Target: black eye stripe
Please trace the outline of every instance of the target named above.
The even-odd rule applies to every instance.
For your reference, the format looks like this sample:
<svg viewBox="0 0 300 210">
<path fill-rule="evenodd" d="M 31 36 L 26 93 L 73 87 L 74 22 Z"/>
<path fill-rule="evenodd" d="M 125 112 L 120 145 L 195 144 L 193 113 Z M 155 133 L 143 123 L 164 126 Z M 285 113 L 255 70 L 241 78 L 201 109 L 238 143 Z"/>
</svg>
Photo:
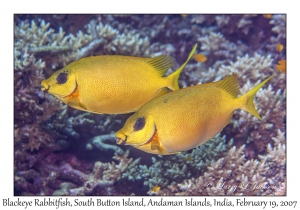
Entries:
<svg viewBox="0 0 300 210">
<path fill-rule="evenodd" d="M 145 118 L 141 117 L 143 118 L 138 118 L 135 123 L 134 126 L 134 130 L 137 131 L 143 129 L 143 128 L 145 125 Z"/>
<path fill-rule="evenodd" d="M 57 80 L 58 84 L 65 84 L 68 78 L 68 76 L 67 72 L 63 72 L 61 73 L 57 76 Z"/>
</svg>

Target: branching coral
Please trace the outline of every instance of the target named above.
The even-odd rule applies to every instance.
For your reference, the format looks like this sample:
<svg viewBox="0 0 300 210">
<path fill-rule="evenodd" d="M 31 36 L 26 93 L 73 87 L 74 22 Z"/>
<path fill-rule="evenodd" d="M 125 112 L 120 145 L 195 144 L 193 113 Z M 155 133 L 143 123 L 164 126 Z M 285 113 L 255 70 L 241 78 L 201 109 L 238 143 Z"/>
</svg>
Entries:
<svg viewBox="0 0 300 210">
<path fill-rule="evenodd" d="M 274 25 L 274 28 L 273 26 L 272 31 L 276 33 L 277 35 L 278 33 L 277 41 L 279 41 L 281 39 L 285 39 L 286 37 L 286 15 L 280 14 L 276 15 L 273 15 L 271 21 L 270 19 L 270 24 Z"/>
<path fill-rule="evenodd" d="M 73 189 L 69 189 L 70 195 L 116 195 L 118 194 L 113 187 L 116 181 L 120 179 L 123 172 L 131 165 L 135 165 L 137 162 L 132 160 L 132 158 L 127 158 L 129 154 L 127 151 L 123 156 L 116 155 L 112 158 L 119 161 L 119 163 L 117 166 L 114 162 L 110 163 L 103 163 L 99 161 L 96 162 L 93 171 L 93 173 L 89 175 L 88 179 L 84 183 L 83 187 Z"/>
<path fill-rule="evenodd" d="M 257 15 L 230 15 L 232 16 L 224 15 L 217 15 L 215 18 L 217 24 L 219 28 L 227 28 L 226 32 L 229 33 L 236 33 L 236 30 L 240 30 L 242 33 L 247 34 L 248 34 L 250 27 L 251 29 L 251 24 L 253 24 L 252 19 Z"/>
<path fill-rule="evenodd" d="M 15 190 L 21 192 L 25 190 L 25 195 L 35 194 L 44 195 L 114 195 L 118 195 L 116 183 L 122 178 L 122 173 L 129 168 L 135 167 L 139 160 L 133 160 L 132 158 L 128 158 L 129 153 L 128 151 L 121 155 L 117 154 L 113 157 L 118 163 L 113 162 L 109 163 L 105 163 L 98 161 L 94 163 L 94 167 L 91 173 L 92 165 L 79 160 L 75 157 L 71 155 L 62 155 L 56 156 L 53 154 L 46 154 L 43 159 L 28 159 L 33 156 L 23 152 L 16 154 L 17 159 L 20 156 L 25 157 L 29 160 L 24 160 L 24 165 L 26 161 L 30 161 L 34 169 L 30 169 L 26 166 L 21 167 L 20 163 L 16 164 L 21 170 L 15 172 Z"/>
<path fill-rule="evenodd" d="M 235 59 L 237 55 L 242 55 L 245 50 L 246 46 L 239 42 L 236 43 L 226 40 L 224 36 L 220 33 L 209 32 L 209 34 L 204 36 L 199 37 L 197 41 L 201 42 L 201 50 L 203 51 L 207 51 L 208 55 L 208 59 L 209 58 L 215 57 L 213 58 L 219 60 L 224 60 L 224 63 L 228 63 L 230 59 L 231 60 Z M 220 67 L 215 65 L 213 67 L 215 68 Z M 211 64 L 213 60 L 210 60 Z"/>
<path fill-rule="evenodd" d="M 19 70 L 20 66 L 15 70 L 15 91 L 14 102 L 15 124 L 14 128 L 15 134 L 15 145 L 22 144 L 24 149 L 38 149 L 41 144 L 48 145 L 54 143 L 52 135 L 46 132 L 41 128 L 52 118 L 50 117 L 56 114 L 60 114 L 64 107 L 60 102 L 54 101 L 52 96 L 45 96 L 39 89 L 39 83 L 43 76 L 40 70 L 40 64 L 37 68 L 36 64 L 29 67 L 23 66 Z M 31 60 L 34 61 L 33 56 Z"/>
<path fill-rule="evenodd" d="M 42 22 L 39 28 L 32 22 L 31 27 L 23 22 L 15 27 L 15 62 L 14 81 L 15 85 L 14 89 L 15 93 L 14 101 L 15 119 L 15 146 L 20 145 L 25 149 L 37 149 L 42 145 L 52 147 L 58 147 L 54 145 L 50 146 L 55 142 L 52 135 L 42 129 L 42 125 L 47 123 L 52 116 L 60 113 L 65 107 L 60 102 L 53 100 L 53 96 L 45 96 L 40 90 L 40 82 L 44 77 L 43 69 L 45 69 L 45 62 L 40 59 L 37 60 L 32 50 L 34 46 L 39 46 L 44 44 L 47 40 L 45 37 L 53 32 L 52 30 L 47 30 L 49 26 Z"/>
<path fill-rule="evenodd" d="M 15 39 L 16 41 L 15 46 L 15 50 L 18 54 L 22 54 L 24 50 L 28 50 L 29 53 L 33 53 L 37 54 L 46 53 L 50 54 L 53 53 L 61 53 L 61 51 L 63 55 L 61 58 L 57 58 L 59 63 L 62 61 L 62 65 L 65 65 L 81 51 L 78 49 L 92 41 L 91 36 L 84 34 L 80 31 L 78 32 L 76 36 L 72 35 L 72 34 L 65 36 L 65 33 L 61 27 L 58 32 L 59 33 L 54 33 L 54 29 L 50 28 L 50 23 L 46 23 L 41 19 L 39 27 L 33 20 L 30 24 L 26 22 L 22 22 L 15 27 Z M 54 69 L 58 65 L 59 64 L 52 61 L 51 64 Z M 17 62 L 18 58 L 15 59 Z"/>
<path fill-rule="evenodd" d="M 274 32 L 274 34 L 270 39 L 270 43 L 266 46 L 268 50 L 272 52 L 273 54 L 273 56 L 276 61 L 285 60 L 286 58 L 285 54 L 286 52 L 286 16 L 284 15 L 273 15 L 269 23 L 273 26 L 272 28 L 272 32 Z M 282 48 L 284 49 L 278 51 L 277 48 L 278 44 L 282 44 Z"/>
<path fill-rule="evenodd" d="M 87 149 L 91 150 L 93 146 L 97 147 L 100 151 L 114 150 L 116 153 L 121 154 L 123 153 L 123 150 L 117 146 L 112 144 L 108 144 L 107 142 L 115 143 L 115 134 L 107 134 L 109 135 L 105 135 L 97 136 L 92 138 L 91 143 L 87 144 Z"/>
<path fill-rule="evenodd" d="M 188 152 L 183 152 L 177 155 L 154 157 L 152 157 L 152 164 L 149 168 L 145 165 L 136 166 L 135 170 L 131 170 L 123 174 L 122 178 L 127 178 L 130 180 L 144 180 L 144 185 L 151 187 L 158 185 L 157 186 L 165 187 L 172 183 L 178 182 L 191 177 L 195 177 L 200 174 L 213 162 L 219 157 L 221 157 L 225 154 L 232 144 L 232 141 L 225 143 L 226 140 L 224 135 L 222 138 L 218 135 L 207 143 Z"/>
<path fill-rule="evenodd" d="M 173 184 L 155 194 L 160 195 L 276 195 L 279 193 L 284 194 L 282 192 L 285 188 L 285 145 L 278 144 L 276 147 L 272 147 L 269 143 L 268 150 L 268 154 L 260 156 L 258 160 L 251 159 L 246 161 L 244 152 L 245 146 L 241 146 L 238 150 L 236 147 L 232 147 L 226 156 L 213 163 L 203 175 L 195 179 L 195 178 L 190 179 L 178 184 Z M 278 138 L 282 139 L 282 135 L 279 134 Z"/>
</svg>

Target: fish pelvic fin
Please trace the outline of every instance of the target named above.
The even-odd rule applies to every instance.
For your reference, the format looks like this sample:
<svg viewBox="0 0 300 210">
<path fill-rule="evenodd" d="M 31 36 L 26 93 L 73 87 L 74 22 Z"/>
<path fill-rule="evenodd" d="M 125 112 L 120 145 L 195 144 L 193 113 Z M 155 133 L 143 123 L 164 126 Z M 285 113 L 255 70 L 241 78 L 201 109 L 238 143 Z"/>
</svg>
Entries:
<svg viewBox="0 0 300 210">
<path fill-rule="evenodd" d="M 167 152 L 165 148 L 163 147 L 162 146 L 158 140 L 152 140 L 151 143 L 151 150 L 157 150 L 158 152 L 158 154 L 163 155 L 167 154 Z"/>
<path fill-rule="evenodd" d="M 242 105 L 240 108 L 248 112 L 256 117 L 261 120 L 263 120 L 262 119 L 255 108 L 253 101 L 255 95 L 259 89 L 263 87 L 263 85 L 269 81 L 273 76 L 272 74 L 270 77 L 269 77 L 259 84 L 243 95 L 239 98 L 237 99 L 241 101 Z"/>
<path fill-rule="evenodd" d="M 179 89 L 178 80 L 179 76 L 183 69 L 191 58 L 192 58 L 194 53 L 195 53 L 197 46 L 197 44 L 195 44 L 187 59 L 177 70 L 167 77 L 169 82 L 169 84 L 168 88 L 172 90 L 177 90 Z"/>
</svg>

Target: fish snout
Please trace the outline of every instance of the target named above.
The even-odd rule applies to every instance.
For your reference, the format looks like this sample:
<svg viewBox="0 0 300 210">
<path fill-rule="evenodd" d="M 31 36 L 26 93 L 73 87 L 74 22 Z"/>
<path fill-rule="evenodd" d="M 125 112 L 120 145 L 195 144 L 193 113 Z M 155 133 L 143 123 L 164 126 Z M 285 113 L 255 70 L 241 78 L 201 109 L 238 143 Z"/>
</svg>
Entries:
<svg viewBox="0 0 300 210">
<path fill-rule="evenodd" d="M 48 81 L 44 80 L 41 82 L 41 87 L 42 85 L 41 90 L 44 92 L 48 92 L 48 91 L 50 87 L 47 82 Z"/>
<path fill-rule="evenodd" d="M 126 144 L 127 136 L 122 134 L 116 134 L 116 139 L 117 137 L 116 142 L 117 144 L 121 145 L 125 145 Z"/>
</svg>

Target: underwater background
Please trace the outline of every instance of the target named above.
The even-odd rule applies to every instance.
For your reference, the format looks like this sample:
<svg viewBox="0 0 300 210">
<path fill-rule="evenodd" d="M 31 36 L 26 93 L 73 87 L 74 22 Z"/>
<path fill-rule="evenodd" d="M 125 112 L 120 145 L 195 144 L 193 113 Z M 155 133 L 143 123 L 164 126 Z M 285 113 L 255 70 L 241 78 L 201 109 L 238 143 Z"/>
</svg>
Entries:
<svg viewBox="0 0 300 210">
<path fill-rule="evenodd" d="M 14 195 L 286 195 L 286 167 L 286 15 L 279 14 L 215 15 L 128 15 L 49 15 L 36 15 L 15 14 L 14 19 Z M 207 61 L 201 62 L 192 59 L 183 70 L 179 78 L 180 88 L 215 81 L 233 73 L 238 75 L 242 94 L 274 73 L 274 77 L 256 94 L 254 103 L 261 117 L 262 121 L 241 110 L 236 110 L 230 122 L 216 137 L 199 147 L 176 155 L 162 156 L 149 154 L 129 146 L 116 145 L 114 133 L 121 128 L 131 114 L 115 115 L 102 115 L 84 112 L 67 106 L 51 95 L 41 91 L 40 82 L 71 62 L 83 57 L 94 55 L 128 55 L 144 57 L 152 57 L 162 54 L 170 55 L 176 62 L 175 67 L 167 72 L 168 75 L 180 66 L 185 60 L 195 43 L 199 44 L 196 52 L 205 55 Z"/>
</svg>

